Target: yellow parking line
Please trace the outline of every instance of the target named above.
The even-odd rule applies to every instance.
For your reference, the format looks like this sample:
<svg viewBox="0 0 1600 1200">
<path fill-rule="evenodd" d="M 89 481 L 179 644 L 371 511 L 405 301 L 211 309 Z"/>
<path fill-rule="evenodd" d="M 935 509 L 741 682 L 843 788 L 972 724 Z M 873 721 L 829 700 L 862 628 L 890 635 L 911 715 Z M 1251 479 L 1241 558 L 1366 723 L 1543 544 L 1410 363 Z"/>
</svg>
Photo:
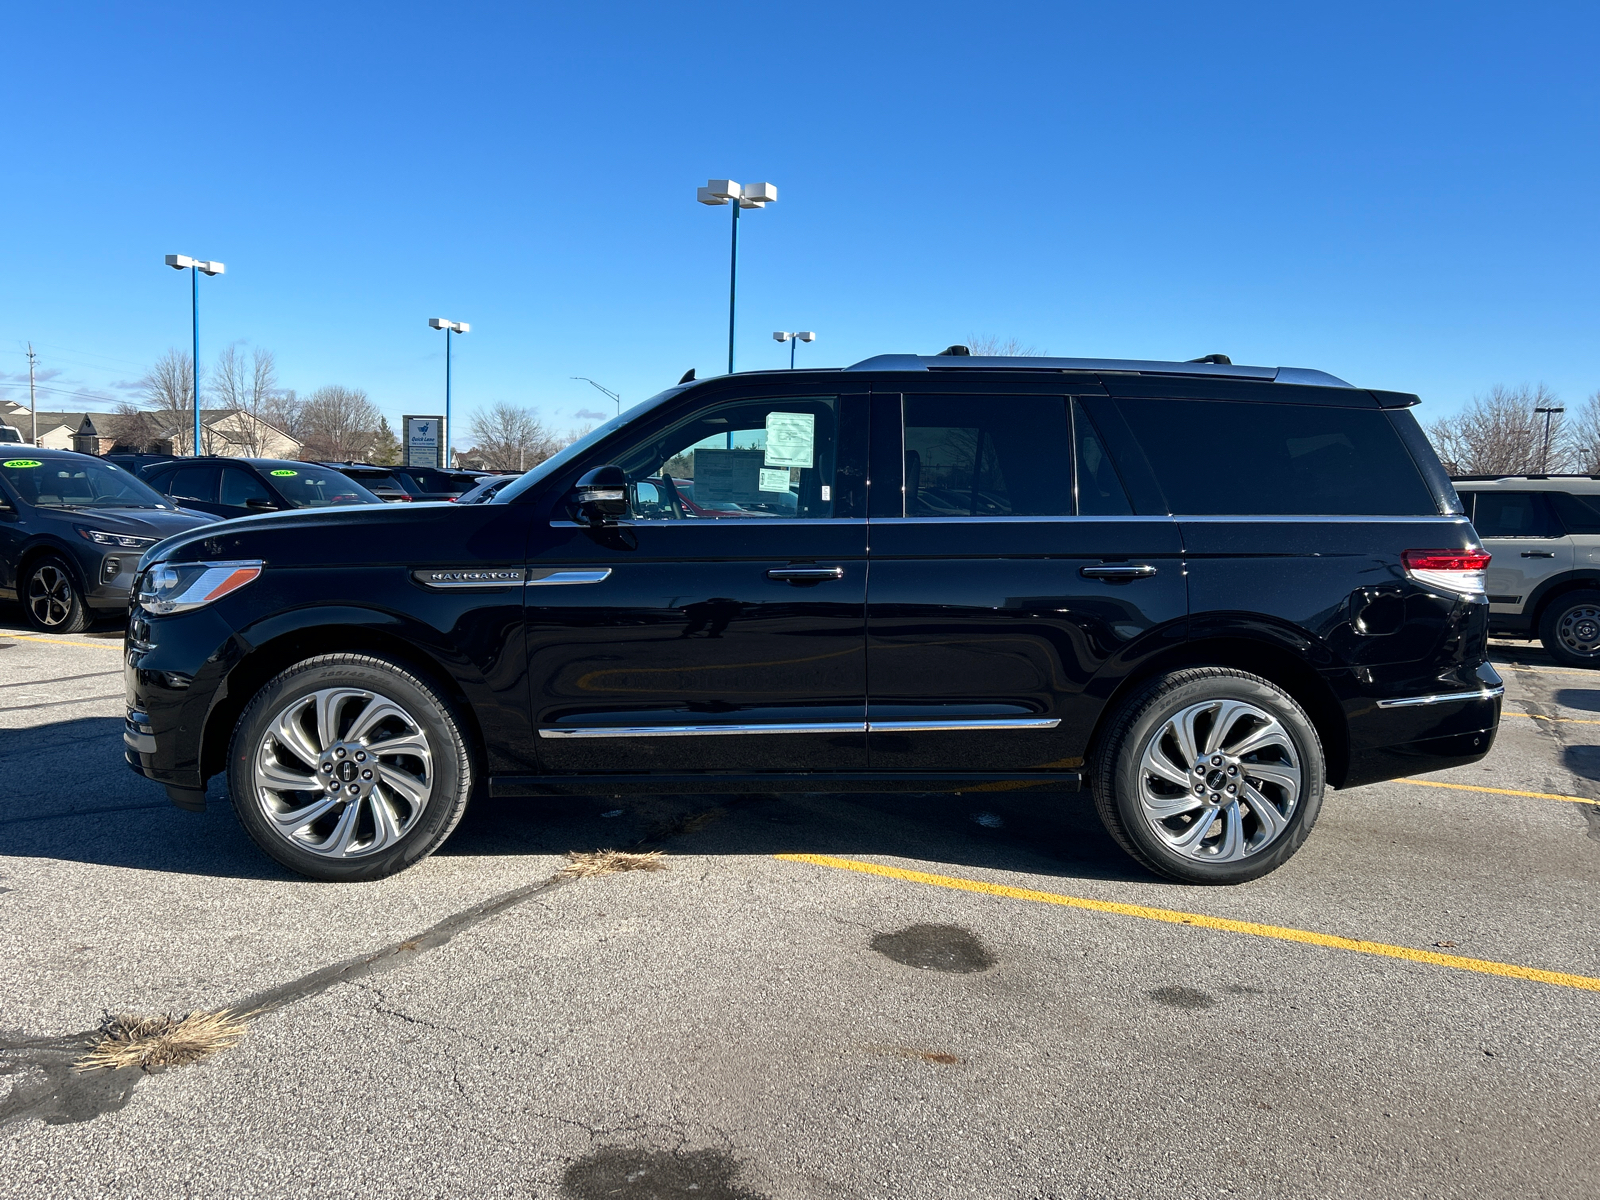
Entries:
<svg viewBox="0 0 1600 1200">
<path fill-rule="evenodd" d="M 1437 781 L 1430 781 L 1415 779 L 1399 779 L 1394 782 L 1418 786 L 1422 786 L 1533 798 L 1546 799 L 1587 804 L 1600 804 L 1596 799 L 1585 797 L 1506 789 Z"/>
<path fill-rule="evenodd" d="M 1247 934 L 1474 972 L 1600 992 L 1600 978 L 1453 955 L 1290 928 L 1118 902 L 1102 901 L 893 867 L 827 855 L 788 853 L 774 855 L 777 859 L 851 871 L 915 883 L 1207 929 Z"/>
<path fill-rule="evenodd" d="M 1552 717 L 1540 714 L 1507 711 L 1503 711 L 1501 716 L 1514 716 L 1547 721 L 1565 723 L 1579 723 L 1593 725 L 1600 725 L 1600 720 L 1572 718 Z"/>
<path fill-rule="evenodd" d="M 45 644 L 101 649 L 106 648 L 113 648 L 120 653 L 124 647 L 121 642 L 88 643 L 63 640 L 4 632 L 0 632 L 0 638 L 38 642 Z"/>
<path fill-rule="evenodd" d="M 1538 666 L 1508 661 L 1491 660 L 1496 667 L 1505 666 L 1521 671 L 1540 673 L 1553 673 L 1577 675 L 1585 676 L 1600 682 L 1600 676 L 1594 669 L 1564 668 L 1557 668 Z"/>
</svg>

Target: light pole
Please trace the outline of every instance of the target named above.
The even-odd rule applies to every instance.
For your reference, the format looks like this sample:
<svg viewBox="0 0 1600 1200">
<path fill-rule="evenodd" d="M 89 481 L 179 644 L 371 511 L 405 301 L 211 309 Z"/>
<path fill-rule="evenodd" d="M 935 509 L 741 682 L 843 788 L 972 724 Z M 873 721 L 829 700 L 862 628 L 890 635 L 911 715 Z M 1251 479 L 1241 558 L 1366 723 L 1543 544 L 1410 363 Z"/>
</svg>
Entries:
<svg viewBox="0 0 1600 1200">
<path fill-rule="evenodd" d="M 1535 414 L 1545 414 L 1545 427 L 1544 444 L 1541 459 L 1541 473 L 1547 473 L 1548 455 L 1550 441 L 1551 419 L 1552 414 L 1564 413 L 1564 406 L 1554 406 L 1552 407 L 1536 407 Z"/>
<path fill-rule="evenodd" d="M 453 427 L 451 421 L 451 358 L 449 337 L 451 333 L 464 334 L 470 331 L 470 324 L 465 322 L 455 322 L 441 318 L 429 318 L 428 325 L 432 328 L 446 331 L 446 377 L 444 459 L 443 466 L 445 470 L 451 468 L 451 443 L 453 436 Z"/>
<path fill-rule="evenodd" d="M 798 343 L 802 341 L 809 343 L 815 340 L 816 335 L 813 331 L 793 332 L 775 331 L 772 336 L 778 343 L 789 342 L 791 350 L 791 357 L 790 370 L 794 369 L 795 363 L 795 351 Z"/>
<path fill-rule="evenodd" d="M 570 377 L 571 379 L 588 382 L 599 391 L 605 394 L 615 402 L 618 415 L 620 415 L 620 394 L 609 389 L 587 377 Z"/>
<path fill-rule="evenodd" d="M 179 270 L 187 269 L 191 270 L 193 352 L 192 373 L 194 418 L 192 455 L 198 457 L 201 453 L 201 413 L 199 391 L 198 295 L 198 272 L 214 276 L 225 274 L 225 266 L 222 262 L 197 260 L 185 255 L 168 254 L 163 258 L 166 265 Z"/>
<path fill-rule="evenodd" d="M 738 220 L 741 208 L 762 208 L 778 199 L 775 185 L 763 182 L 745 185 L 729 180 L 709 180 L 706 186 L 697 189 L 697 201 L 710 206 L 718 206 L 733 203 L 732 216 L 728 369 L 730 375 L 734 370 L 735 303 L 736 297 L 738 231 Z"/>
</svg>

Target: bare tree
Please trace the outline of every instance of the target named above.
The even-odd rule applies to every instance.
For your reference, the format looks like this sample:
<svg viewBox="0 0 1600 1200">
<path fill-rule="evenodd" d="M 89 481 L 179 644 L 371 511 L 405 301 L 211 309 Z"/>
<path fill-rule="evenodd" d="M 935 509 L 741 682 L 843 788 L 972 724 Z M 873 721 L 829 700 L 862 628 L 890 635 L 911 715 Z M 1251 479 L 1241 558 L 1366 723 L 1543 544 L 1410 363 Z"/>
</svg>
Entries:
<svg viewBox="0 0 1600 1200">
<path fill-rule="evenodd" d="M 1590 396 L 1578 410 L 1576 415 L 1566 428 L 1569 442 L 1570 462 L 1571 469 L 1591 474 L 1600 473 L 1600 390 Z"/>
<path fill-rule="evenodd" d="M 1477 396 L 1459 413 L 1438 420 L 1427 430 L 1437 452 L 1451 474 L 1515 474 L 1566 470 L 1571 463 L 1571 442 L 1561 414 L 1546 415 L 1535 410 L 1557 406 L 1557 397 L 1541 384 L 1536 387 L 1495 385 L 1486 396 Z"/>
<path fill-rule="evenodd" d="M 364 390 L 330 384 L 317 389 L 304 403 L 302 411 L 302 432 L 298 435 L 303 443 L 302 458 L 340 461 L 364 457 L 372 445 L 380 416 Z"/>
<path fill-rule="evenodd" d="M 138 382 L 139 398 L 137 402 L 122 401 L 117 408 L 121 430 L 119 443 L 150 451 L 166 445 L 175 451 L 192 440 L 194 369 L 193 361 L 188 352 L 173 348 L 158 359 Z"/>
<path fill-rule="evenodd" d="M 266 452 L 257 422 L 276 424 L 272 418 L 277 398 L 275 358 L 271 350 L 255 347 L 248 360 L 239 351 L 236 344 L 230 344 L 219 356 L 210 387 L 213 404 L 217 407 L 242 411 L 254 420 L 241 423 L 242 449 L 246 455 L 256 456 Z"/>
<path fill-rule="evenodd" d="M 300 441 L 304 441 L 305 429 L 305 404 L 293 389 L 275 391 L 264 405 L 262 419 Z"/>
<path fill-rule="evenodd" d="M 477 452 L 489 469 L 506 470 L 524 470 L 535 466 L 556 452 L 563 444 L 538 418 L 534 410 L 502 402 L 488 409 L 475 412 L 469 425 Z"/>
<path fill-rule="evenodd" d="M 966 344 L 973 356 L 1039 356 L 1046 353 L 1033 346 L 1025 344 L 1015 337 L 1002 338 L 996 335 L 979 335 L 973 334 L 968 337 Z"/>
</svg>

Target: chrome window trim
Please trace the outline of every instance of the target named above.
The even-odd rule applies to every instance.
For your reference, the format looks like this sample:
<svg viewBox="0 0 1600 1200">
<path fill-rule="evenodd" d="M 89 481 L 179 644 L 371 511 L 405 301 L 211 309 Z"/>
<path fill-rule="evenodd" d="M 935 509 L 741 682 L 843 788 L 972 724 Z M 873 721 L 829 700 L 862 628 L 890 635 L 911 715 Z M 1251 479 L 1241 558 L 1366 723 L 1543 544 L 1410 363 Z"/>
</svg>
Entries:
<svg viewBox="0 0 1600 1200">
<path fill-rule="evenodd" d="M 831 722 L 735 725 L 641 726 L 591 727 L 575 729 L 541 728 L 538 736 L 547 739 L 708 736 L 828 733 L 967 731 L 1018 729 L 1046 729 L 1058 727 L 1061 719 L 1045 718 L 981 718 L 972 720 L 873 722 Z"/>
<path fill-rule="evenodd" d="M 1398 708 L 1429 705 L 1452 702 L 1493 699 L 1503 697 L 1505 689 L 1503 685 L 1479 690 L 1401 698 L 1381 699 L 1376 702 L 1378 708 Z"/>
</svg>

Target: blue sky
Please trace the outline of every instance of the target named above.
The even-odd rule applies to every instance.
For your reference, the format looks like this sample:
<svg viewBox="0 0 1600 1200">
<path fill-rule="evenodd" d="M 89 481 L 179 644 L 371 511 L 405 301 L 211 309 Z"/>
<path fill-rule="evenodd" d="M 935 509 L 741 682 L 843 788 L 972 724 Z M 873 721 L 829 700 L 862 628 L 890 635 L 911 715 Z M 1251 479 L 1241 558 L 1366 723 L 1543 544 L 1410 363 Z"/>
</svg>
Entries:
<svg viewBox="0 0 1600 1200">
<path fill-rule="evenodd" d="M 30 337 L 50 378 L 41 407 L 109 407 L 72 394 L 116 397 L 161 352 L 189 341 L 188 278 L 160 265 L 169 251 L 226 261 L 227 275 L 202 281 L 202 359 L 235 341 L 275 350 L 283 383 L 304 393 L 325 382 L 364 387 L 389 416 L 440 408 L 444 347 L 428 316 L 472 322 L 455 351 L 457 404 L 534 404 L 555 426 L 579 425 L 611 404 L 571 375 L 590 375 L 635 402 L 696 366 L 703 377 L 725 366 L 728 211 L 695 204 L 694 189 L 712 176 L 775 182 L 780 201 L 741 220 L 740 369 L 787 365 L 772 329 L 816 329 L 803 361 L 838 366 L 878 352 L 933 351 L 973 333 L 1014 336 L 1051 354 L 1169 358 L 1221 351 L 1241 362 L 1318 366 L 1363 385 L 1419 391 L 1432 418 L 1494 384 L 1546 383 L 1571 403 L 1600 388 L 1595 5 L 830 4 L 787 5 L 591 4 L 31 5 L 8 14 L 2 96 L 10 133 L 0 205 L 0 367 L 13 399 Z"/>
</svg>

